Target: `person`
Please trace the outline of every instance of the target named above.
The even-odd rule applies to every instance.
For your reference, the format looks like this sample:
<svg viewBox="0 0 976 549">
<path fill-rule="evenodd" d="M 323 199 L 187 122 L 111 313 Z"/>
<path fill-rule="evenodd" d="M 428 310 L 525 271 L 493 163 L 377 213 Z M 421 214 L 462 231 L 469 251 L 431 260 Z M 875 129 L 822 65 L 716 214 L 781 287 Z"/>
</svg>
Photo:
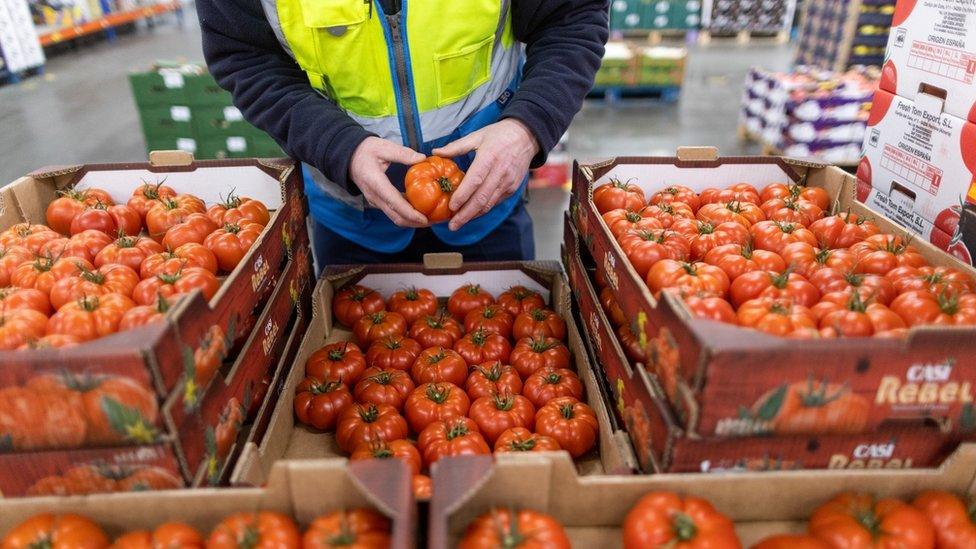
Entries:
<svg viewBox="0 0 976 549">
<path fill-rule="evenodd" d="M 230 91 L 244 118 L 273 137 L 289 155 L 302 161 L 312 229 L 314 255 L 319 265 L 418 261 L 425 252 L 460 251 L 469 260 L 517 260 L 534 258 L 532 223 L 523 203 L 529 168 L 541 165 L 577 114 L 599 68 L 608 34 L 608 2 L 602 0 L 196 0 L 205 58 L 218 84 Z M 466 174 L 450 201 L 453 218 L 432 226 L 401 194 L 406 169 L 429 155 L 454 158 Z"/>
</svg>

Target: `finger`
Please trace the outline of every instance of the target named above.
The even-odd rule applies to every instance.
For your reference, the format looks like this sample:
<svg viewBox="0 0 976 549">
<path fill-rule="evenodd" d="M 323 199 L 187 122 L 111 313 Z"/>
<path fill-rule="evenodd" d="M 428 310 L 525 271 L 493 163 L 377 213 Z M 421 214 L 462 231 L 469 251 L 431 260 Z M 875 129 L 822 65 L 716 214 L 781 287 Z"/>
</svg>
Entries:
<svg viewBox="0 0 976 549">
<path fill-rule="evenodd" d="M 457 230 L 469 221 L 482 213 L 485 209 L 489 209 L 494 205 L 493 198 L 497 199 L 500 193 L 496 194 L 495 191 L 500 183 L 501 176 L 496 174 L 489 174 L 481 184 L 475 191 L 473 195 L 453 217 L 449 226 L 450 230 Z"/>
<path fill-rule="evenodd" d="M 494 156 L 488 150 L 482 150 L 476 156 L 470 168 L 465 175 L 460 184 L 458 189 L 453 193 L 449 206 L 450 209 L 455 212 L 462 208 L 479 189 L 490 174 L 490 170 L 494 160 Z"/>
<path fill-rule="evenodd" d="M 479 130 L 432 151 L 433 155 L 444 157 L 454 157 L 463 155 L 476 149 L 481 144 L 481 131 Z"/>
<path fill-rule="evenodd" d="M 428 225 L 428 219 L 413 207 L 388 180 L 384 175 L 375 178 L 372 189 L 376 194 L 379 202 L 378 206 L 399 225 L 404 226 L 419 227 Z M 396 220 L 391 213 L 396 215 Z"/>
<path fill-rule="evenodd" d="M 407 165 L 415 164 L 422 161 L 426 158 L 423 154 L 406 147 L 388 141 L 384 141 L 384 145 L 378 150 L 377 155 L 379 158 L 387 162 L 397 163 Z"/>
</svg>

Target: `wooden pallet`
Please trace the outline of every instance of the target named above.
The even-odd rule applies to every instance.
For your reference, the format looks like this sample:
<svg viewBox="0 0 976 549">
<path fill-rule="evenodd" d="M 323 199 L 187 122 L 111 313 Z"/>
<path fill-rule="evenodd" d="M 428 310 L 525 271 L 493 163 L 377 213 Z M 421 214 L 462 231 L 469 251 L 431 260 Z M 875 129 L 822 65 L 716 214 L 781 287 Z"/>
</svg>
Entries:
<svg viewBox="0 0 976 549">
<path fill-rule="evenodd" d="M 0 72 L 0 86 L 5 85 L 11 85 L 20 83 L 25 78 L 44 74 L 44 66 L 42 66 L 26 69 L 22 71 L 12 72 L 6 71 Z"/>
<path fill-rule="evenodd" d="M 657 45 L 665 43 L 682 43 L 693 44 L 698 42 L 700 29 L 670 29 L 642 30 L 633 29 L 614 33 L 614 38 L 623 39 L 639 40 L 646 39 L 647 44 L 652 45 Z"/>
<path fill-rule="evenodd" d="M 791 37 L 791 30 L 783 30 L 775 32 L 763 31 L 754 31 L 744 30 L 736 32 L 722 32 L 718 31 L 702 30 L 698 35 L 698 43 L 702 45 L 707 45 L 715 41 L 727 42 L 733 41 L 737 44 L 751 44 L 755 43 L 762 44 L 784 44 L 789 42 Z"/>
</svg>

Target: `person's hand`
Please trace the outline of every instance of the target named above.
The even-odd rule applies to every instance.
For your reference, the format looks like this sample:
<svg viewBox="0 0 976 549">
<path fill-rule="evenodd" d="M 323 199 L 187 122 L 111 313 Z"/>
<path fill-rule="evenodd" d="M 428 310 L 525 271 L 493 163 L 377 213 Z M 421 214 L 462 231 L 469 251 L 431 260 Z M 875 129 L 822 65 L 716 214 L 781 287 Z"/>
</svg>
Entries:
<svg viewBox="0 0 976 549">
<path fill-rule="evenodd" d="M 455 212 L 449 224 L 450 230 L 455 231 L 474 218 L 487 212 L 501 200 L 510 196 L 518 189 L 528 170 L 532 159 L 539 150 L 538 142 L 530 130 L 520 121 L 513 119 L 503 119 L 433 151 L 434 155 L 445 157 L 456 157 L 476 150 L 476 156 L 459 187 L 453 194 L 449 207 Z"/>
<path fill-rule="evenodd" d="M 423 227 L 429 225 L 427 218 L 415 209 L 391 183 L 386 175 L 386 171 L 391 163 L 410 165 L 423 161 L 426 156 L 409 148 L 373 136 L 364 139 L 355 150 L 350 161 L 349 176 L 362 192 L 369 204 L 382 210 L 396 225 L 404 227 Z"/>
</svg>

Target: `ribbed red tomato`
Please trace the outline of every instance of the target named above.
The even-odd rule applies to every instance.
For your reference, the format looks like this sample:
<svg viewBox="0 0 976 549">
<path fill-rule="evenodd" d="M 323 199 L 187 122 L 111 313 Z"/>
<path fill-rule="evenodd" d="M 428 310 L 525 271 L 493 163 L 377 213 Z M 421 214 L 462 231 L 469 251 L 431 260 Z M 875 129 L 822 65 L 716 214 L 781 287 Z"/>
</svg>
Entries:
<svg viewBox="0 0 976 549">
<path fill-rule="evenodd" d="M 538 452 L 559 451 L 561 448 L 556 440 L 551 437 L 532 433 L 530 429 L 516 427 L 507 430 L 500 435 L 496 441 L 494 447 L 494 453 L 517 452 Z"/>
<path fill-rule="evenodd" d="M 913 290 L 899 295 L 891 303 L 890 308 L 903 319 L 908 326 L 925 325 L 956 326 L 969 326 L 976 325 L 976 294 L 968 293 L 962 295 L 945 291 L 937 294 L 928 290 Z"/>
<path fill-rule="evenodd" d="M 876 499 L 871 495 L 845 492 L 824 503 L 813 512 L 809 520 L 808 529 L 811 534 L 825 541 L 832 547 L 871 547 L 913 549 L 930 549 L 935 547 L 936 535 L 932 524 L 922 512 L 899 500 L 893 499 Z"/>
<path fill-rule="evenodd" d="M 333 302 L 333 313 L 338 321 L 346 327 L 352 328 L 359 319 L 365 314 L 383 311 L 386 306 L 382 296 L 378 293 L 371 289 L 360 285 L 352 285 L 344 288 L 335 294 Z"/>
<path fill-rule="evenodd" d="M 809 309 L 800 305 L 794 304 L 792 300 L 771 298 L 766 297 L 746 302 L 739 307 L 737 313 L 738 323 L 742 326 L 779 336 L 785 336 L 800 330 L 817 329 L 817 321 Z"/>
<path fill-rule="evenodd" d="M 707 500 L 689 496 L 681 496 L 673 492 L 652 492 L 642 497 L 630 510 L 623 521 L 623 549 L 663 548 L 668 547 L 723 549 L 741 549 L 741 544 L 735 531 L 734 523 L 727 517 L 716 510 Z"/>
<path fill-rule="evenodd" d="M 512 330 L 512 337 L 517 340 L 521 340 L 525 338 L 554 338 L 558 340 L 565 340 L 566 334 L 566 323 L 557 313 L 548 309 L 541 308 L 528 312 L 523 312 L 515 318 Z"/>
<path fill-rule="evenodd" d="M 811 231 L 799 224 L 768 220 L 758 222 L 749 229 L 753 239 L 753 244 L 757 248 L 779 253 L 788 245 L 797 242 L 804 242 L 813 246 L 817 245 L 816 237 Z"/>
<path fill-rule="evenodd" d="M 819 320 L 819 327 L 823 329 L 827 328 L 835 330 L 838 335 L 846 337 L 868 337 L 880 332 L 906 327 L 905 323 L 899 315 L 884 305 L 862 298 L 859 292 L 837 292 L 824 295 L 821 301 L 811 309 L 811 313 Z"/>
<path fill-rule="evenodd" d="M 516 285 L 511 287 L 507 290 L 498 296 L 497 304 L 510 313 L 513 317 L 522 312 L 530 311 L 536 308 L 545 307 L 545 302 L 539 293 L 520 285 Z"/>
<path fill-rule="evenodd" d="M 190 243 L 181 246 L 175 250 L 152 254 L 146 257 L 139 268 L 140 278 L 146 279 L 162 272 L 166 272 L 183 267 L 187 268 L 196 267 L 201 268 L 215 274 L 217 270 L 217 261 L 213 253 L 200 244 Z"/>
<path fill-rule="evenodd" d="M 718 267 L 724 271 L 730 280 L 734 280 L 738 277 L 747 272 L 759 270 L 764 271 L 781 272 L 785 270 L 787 265 L 779 254 L 765 250 L 753 249 L 750 243 L 742 244 L 726 244 L 712 249 L 703 258 L 704 262 Z"/>
<path fill-rule="evenodd" d="M 703 318 L 715 320 L 731 324 L 738 324 L 738 319 L 735 310 L 729 302 L 722 298 L 706 295 L 694 295 L 688 295 L 683 297 L 684 302 L 692 313 L 698 318 Z"/>
<path fill-rule="evenodd" d="M 695 293 L 702 292 L 721 297 L 725 296 L 730 284 L 727 276 L 724 271 L 717 267 L 704 263 L 690 263 L 666 259 L 655 264 L 648 273 L 646 281 L 651 291 L 655 294 L 666 288 L 672 288 L 685 293 Z"/>
<path fill-rule="evenodd" d="M 48 294 L 32 288 L 4 287 L 0 289 L 0 311 L 11 311 L 23 309 L 30 309 L 46 315 L 50 314 L 52 309 Z"/>
<path fill-rule="evenodd" d="M 777 221 L 796 223 L 808 227 L 814 222 L 825 216 L 824 211 L 817 205 L 807 200 L 790 198 L 786 199 L 778 198 L 774 198 L 762 203 L 760 207 L 767 219 Z"/>
<path fill-rule="evenodd" d="M 815 236 L 817 242 L 823 247 L 830 249 L 838 249 L 849 248 L 855 244 L 880 233 L 880 230 L 874 222 L 870 220 L 849 212 L 845 212 L 825 217 L 810 224 L 809 228 Z"/>
<path fill-rule="evenodd" d="M 351 387 L 355 385 L 366 368 L 366 363 L 362 352 L 356 344 L 351 342 L 336 342 L 322 347 L 311 354 L 305 364 L 305 376 L 315 377 L 319 379 L 334 379 L 339 380 Z"/>
<path fill-rule="evenodd" d="M 462 337 L 462 328 L 459 322 L 443 312 L 423 317 L 415 321 L 410 327 L 409 336 L 425 348 L 434 347 L 441 347 L 452 348 L 457 340 Z"/>
<path fill-rule="evenodd" d="M 496 361 L 508 362 L 511 351 L 511 345 L 506 337 L 480 328 L 467 334 L 455 343 L 454 349 L 465 361 L 470 367 L 487 362 Z"/>
<path fill-rule="evenodd" d="M 207 209 L 207 214 L 218 227 L 227 224 L 237 224 L 245 221 L 256 223 L 262 226 L 267 226 L 270 220 L 270 215 L 266 206 L 260 201 L 246 197 L 240 197 L 230 192 L 226 198 Z"/>
<path fill-rule="evenodd" d="M 580 401 L 583 396 L 583 386 L 576 373 L 568 369 L 561 369 L 543 368 L 535 372 L 526 379 L 521 393 L 529 400 L 535 408 L 540 408 L 552 400 L 559 397 L 572 397 Z"/>
<path fill-rule="evenodd" d="M 133 190 L 132 196 L 128 200 L 127 205 L 133 209 L 140 215 L 141 219 L 145 220 L 146 215 L 151 208 L 160 203 L 161 200 L 175 197 L 177 194 L 175 190 L 170 187 L 163 185 L 164 181 L 160 181 L 154 184 L 150 183 L 145 183 Z"/>
<path fill-rule="evenodd" d="M 518 340 L 510 356 L 510 362 L 523 380 L 539 369 L 547 367 L 554 368 L 567 368 L 570 363 L 570 353 L 568 349 L 560 340 L 550 337 L 533 337 Z"/>
<path fill-rule="evenodd" d="M 508 429 L 517 427 L 530 428 L 534 426 L 535 407 L 526 396 L 515 394 L 497 394 L 489 396 L 480 397 L 471 404 L 468 415 L 474 422 L 482 435 L 489 445 L 493 445 L 502 433 Z"/>
<path fill-rule="evenodd" d="M 539 434 L 552 437 L 565 450 L 574 458 L 578 458 L 590 450 L 596 443 L 599 425 L 592 408 L 572 397 L 561 397 L 551 400 L 536 412 L 535 432 Z"/>
<path fill-rule="evenodd" d="M 161 198 L 158 204 L 153 205 L 147 212 L 145 218 L 145 226 L 150 237 L 160 242 L 167 231 L 175 225 L 182 222 L 192 213 L 206 213 L 206 207 L 202 200 L 189 195 L 178 195 L 174 197 Z"/>
<path fill-rule="evenodd" d="M 467 417 L 452 417 L 432 422 L 420 432 L 417 442 L 418 449 L 422 455 L 425 464 L 428 468 L 442 458 L 463 455 L 486 455 L 491 453 L 490 447 L 481 433 L 475 421 Z"/>
<path fill-rule="evenodd" d="M 118 294 L 106 294 L 99 296 L 87 296 L 64 305 L 47 321 L 47 334 L 63 334 L 76 336 L 83 341 L 87 341 L 112 334 L 118 331 L 119 324 L 123 315 L 135 305 L 129 297 Z"/>
<path fill-rule="evenodd" d="M 644 192 L 639 186 L 629 182 L 623 182 L 612 177 L 608 183 L 598 186 L 592 191 L 592 199 L 597 211 L 601 214 L 617 209 L 636 211 L 644 207 L 646 203 Z"/>
<path fill-rule="evenodd" d="M 389 311 L 399 313 L 406 321 L 408 325 L 425 316 L 434 315 L 437 311 L 438 306 L 436 294 L 426 289 L 412 287 L 407 289 L 398 291 L 391 295 L 387 303 L 387 307 Z"/>
<path fill-rule="evenodd" d="M 826 211 L 830 206 L 830 196 L 823 188 L 802 186 L 792 183 L 788 184 L 780 183 L 775 183 L 763 188 L 760 199 L 764 202 L 774 198 L 793 199 L 801 199 L 811 202 L 816 205 L 821 209 Z"/>
<path fill-rule="evenodd" d="M 117 264 L 108 264 L 96 270 L 83 269 L 76 275 L 66 277 L 56 282 L 52 287 L 50 293 L 51 304 L 55 309 L 59 309 L 65 304 L 87 296 L 97 296 L 111 293 L 115 293 L 131 297 L 136 286 L 140 281 L 137 273 L 129 267 Z"/>
<path fill-rule="evenodd" d="M 469 524 L 465 533 L 458 545 L 458 549 L 493 549 L 507 547 L 523 549 L 570 549 L 571 545 L 569 538 L 560 523 L 550 515 L 527 509 L 517 510 L 510 509 L 492 509 Z M 518 540 L 518 546 L 513 542 Z"/>
<path fill-rule="evenodd" d="M 261 224 L 245 221 L 233 224 L 228 224 L 208 234 L 203 241 L 203 245 L 216 256 L 220 269 L 230 272 L 238 265 L 260 237 L 264 229 Z"/>
<path fill-rule="evenodd" d="M 728 222 L 734 222 L 748 228 L 757 223 L 766 219 L 762 210 L 755 203 L 734 201 L 725 203 L 711 203 L 702 205 L 695 215 L 698 220 L 704 221 L 717 225 Z"/>
<path fill-rule="evenodd" d="M 119 325 L 119 331 L 124 331 L 163 320 L 166 314 L 172 306 L 171 301 L 161 296 L 154 305 L 139 305 L 127 311 L 123 316 Z"/>
<path fill-rule="evenodd" d="M 356 384 L 352 394 L 358 403 L 387 404 L 402 412 L 406 400 L 410 393 L 416 388 L 413 380 L 407 372 L 397 369 L 383 369 L 375 367 L 369 367 L 363 373 Z"/>
<path fill-rule="evenodd" d="M 818 248 L 806 242 L 795 242 L 786 246 L 781 250 L 780 254 L 784 262 L 792 268 L 794 272 L 810 278 L 818 271 L 825 268 L 830 268 L 845 272 L 852 270 L 857 261 L 856 257 L 849 250 L 841 249 Z"/>
<path fill-rule="evenodd" d="M 350 456 L 350 461 L 355 461 L 371 459 L 399 459 L 406 464 L 412 475 L 418 475 L 422 467 L 422 458 L 415 445 L 407 439 L 402 439 L 391 441 L 376 441 L 363 444 L 354 449 Z"/>
<path fill-rule="evenodd" d="M 686 204 L 693 210 L 697 211 L 700 205 L 700 201 L 698 196 L 693 189 L 680 185 L 671 185 L 660 191 L 653 194 L 648 201 L 649 204 L 658 204 L 662 203 L 667 204 L 678 202 Z"/>
<path fill-rule="evenodd" d="M 94 257 L 94 266 L 99 267 L 110 264 L 117 264 L 124 265 L 138 272 L 146 258 L 154 254 L 163 252 L 162 246 L 150 238 L 144 237 L 122 236 L 99 251 Z"/>
<path fill-rule="evenodd" d="M 447 382 L 457 386 L 463 386 L 467 378 L 468 370 L 467 364 L 461 356 L 453 350 L 441 347 L 432 347 L 421 352 L 411 369 L 411 376 L 418 384 Z"/>
<path fill-rule="evenodd" d="M 691 246 L 687 237 L 677 232 L 670 230 L 661 229 L 630 232 L 622 236 L 619 242 L 622 250 L 640 277 L 645 277 L 648 271 L 658 262 L 664 259 L 687 260 L 691 252 Z"/>
<path fill-rule="evenodd" d="M 895 289 L 899 293 L 915 290 L 928 290 L 938 294 L 944 292 L 959 294 L 966 292 L 976 292 L 976 281 L 963 271 L 949 267 L 933 267 L 929 266 L 917 267 L 906 266 L 893 269 L 886 276 L 892 283 Z"/>
<path fill-rule="evenodd" d="M 408 434 L 408 427 L 406 421 L 393 406 L 382 404 L 354 404 L 341 412 L 336 423 L 336 441 L 340 449 L 347 453 L 351 452 L 358 446 L 364 443 L 379 441 L 389 442 L 406 438 Z"/>
<path fill-rule="evenodd" d="M 851 246 L 850 250 L 858 259 L 856 267 L 857 272 L 885 275 L 895 268 L 903 266 L 916 267 L 923 267 L 929 265 L 923 256 L 902 237 L 888 234 L 878 234 L 867 238 Z"/>
<path fill-rule="evenodd" d="M 498 361 L 481 363 L 472 367 L 464 386 L 466 392 L 470 399 L 475 400 L 479 398 L 496 394 L 521 394 L 523 386 L 522 381 L 517 371 L 511 366 Z"/>
<path fill-rule="evenodd" d="M 493 304 L 474 309 L 468 312 L 464 319 L 464 327 L 466 332 L 473 332 L 478 330 L 482 330 L 500 335 L 507 338 L 512 335 L 512 330 L 515 317 L 503 308 L 497 304 Z"/>
<path fill-rule="evenodd" d="M 74 258 L 66 258 L 58 259 L 51 257 L 36 256 L 30 261 L 19 265 L 11 275 L 10 282 L 12 286 L 24 288 L 33 288 L 43 292 L 49 294 L 56 282 L 62 279 L 79 274 L 86 269 L 91 270 L 95 268 L 85 260 Z"/>
<path fill-rule="evenodd" d="M 337 380 L 324 380 L 314 377 L 306 377 L 297 386 L 293 404 L 296 416 L 299 422 L 320 430 L 327 431 L 334 429 L 338 421 L 339 416 L 348 408 L 353 405 L 353 398 L 345 384 Z"/>
<path fill-rule="evenodd" d="M 37 254 L 45 244 L 52 240 L 58 239 L 63 236 L 44 225 L 24 223 L 14 225 L 0 233 L 0 246 L 4 247 L 19 246 L 23 247 L 33 254 Z"/>
<path fill-rule="evenodd" d="M 708 252 L 717 247 L 730 244 L 745 245 L 750 239 L 749 231 L 744 225 L 733 222 L 726 222 L 715 224 L 706 221 L 688 220 L 677 220 L 670 229 L 683 235 L 688 239 L 690 246 L 690 258 L 695 261 L 702 260 Z"/>
<path fill-rule="evenodd" d="M 616 209 L 608 212 L 602 215 L 602 219 L 607 226 L 614 238 L 618 239 L 623 235 L 631 231 L 649 230 L 660 229 L 664 228 L 662 223 L 659 219 L 651 217 L 644 217 L 640 212 L 621 209 Z"/>
<path fill-rule="evenodd" d="M 353 328 L 357 343 L 363 348 L 367 348 L 375 341 L 388 337 L 405 335 L 407 327 L 406 321 L 399 313 L 380 311 L 362 316 L 355 324 Z"/>
<path fill-rule="evenodd" d="M 162 240 L 162 245 L 165 249 L 174 250 L 185 244 L 190 243 L 203 244 L 206 238 L 212 233 L 218 229 L 218 225 L 207 215 L 199 213 L 192 213 L 180 222 L 174 225 L 167 230 Z"/>
<path fill-rule="evenodd" d="M 678 219 L 695 219 L 695 213 L 689 205 L 681 202 L 675 202 L 671 203 L 660 203 L 649 205 L 639 211 L 642 217 L 651 218 L 659 220 L 664 228 L 668 228 Z"/>
<path fill-rule="evenodd" d="M 786 270 L 782 273 L 767 271 L 755 271 L 744 274 L 734 280 L 730 286 L 729 293 L 731 303 L 737 307 L 750 300 L 762 297 L 768 297 L 790 299 L 795 303 L 807 307 L 811 307 L 816 304 L 820 297 L 820 291 L 803 276 Z"/>
<path fill-rule="evenodd" d="M 761 204 L 759 194 L 755 187 L 747 183 L 737 183 L 723 189 L 713 188 L 709 188 L 705 189 L 699 194 L 700 202 L 703 206 L 707 204 L 717 203 L 740 202 L 746 202 L 758 205 Z"/>
<path fill-rule="evenodd" d="M 494 304 L 494 297 L 479 285 L 471 284 L 466 284 L 456 289 L 451 295 L 448 300 L 447 307 L 448 312 L 458 321 L 463 321 L 467 314 L 472 310 L 489 305 Z"/>
<path fill-rule="evenodd" d="M 132 293 L 132 297 L 138 304 L 149 305 L 156 302 L 159 296 L 168 298 L 182 294 L 190 293 L 196 290 L 201 290 L 205 299 L 209 301 L 218 291 L 220 284 L 214 274 L 202 268 L 192 267 L 184 268 L 179 268 L 158 273 L 153 277 L 144 279 L 136 285 Z"/>
<path fill-rule="evenodd" d="M 408 397 L 404 407 L 404 413 L 411 429 L 415 433 L 420 433 L 431 423 L 455 417 L 464 417 L 468 412 L 470 405 L 470 400 L 464 390 L 457 386 L 450 383 L 425 383 L 417 387 Z"/>
<path fill-rule="evenodd" d="M 14 350 L 33 340 L 43 337 L 46 330 L 46 326 L 49 321 L 46 315 L 35 310 L 25 308 L 14 310 L 0 310 L 0 350 Z"/>
<path fill-rule="evenodd" d="M 0 246 L 0 287 L 5 287 L 10 285 L 10 279 L 14 271 L 20 264 L 28 262 L 33 259 L 33 254 L 26 248 L 22 246 L 11 245 L 9 246 Z"/>
<path fill-rule="evenodd" d="M 400 335 L 393 335 L 373 342 L 367 350 L 365 359 L 368 366 L 377 367 L 383 369 L 409 370 L 423 349 L 417 341 Z"/>
<path fill-rule="evenodd" d="M 831 268 L 823 268 L 814 273 L 809 280 L 819 290 L 822 295 L 839 292 L 857 291 L 864 300 L 887 305 L 898 294 L 894 286 L 888 278 L 874 274 L 860 274 L 850 271 L 841 271 Z"/>
</svg>

